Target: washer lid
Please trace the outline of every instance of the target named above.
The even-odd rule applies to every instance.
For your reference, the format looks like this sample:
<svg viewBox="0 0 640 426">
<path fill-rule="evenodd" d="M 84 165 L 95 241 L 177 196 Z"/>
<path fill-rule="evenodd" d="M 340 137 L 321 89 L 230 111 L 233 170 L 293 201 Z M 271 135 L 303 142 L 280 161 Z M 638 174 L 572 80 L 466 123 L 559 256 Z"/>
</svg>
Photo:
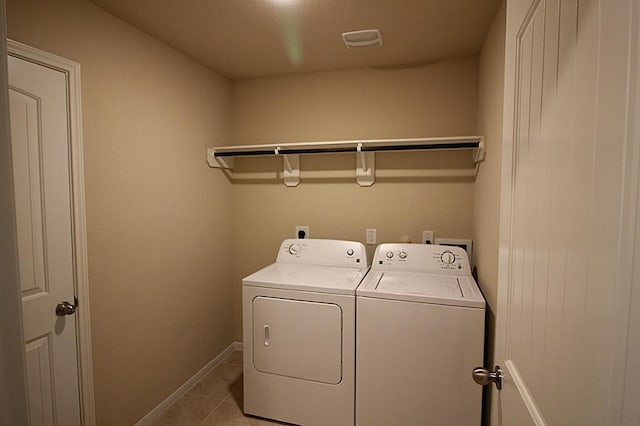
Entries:
<svg viewBox="0 0 640 426">
<path fill-rule="evenodd" d="M 472 277 L 451 275 L 387 271 L 372 271 L 357 290 L 357 296 L 394 300 L 457 306 L 462 306 L 478 308 L 485 308 L 485 301 L 480 291 Z"/>
<path fill-rule="evenodd" d="M 398 294 L 413 294 L 423 296 L 428 296 L 452 298 L 459 298 L 463 297 L 462 291 L 457 277 L 442 275 L 435 275 L 425 279 L 424 274 L 386 272 L 384 272 L 381 277 L 375 289 L 377 291 Z"/>
<path fill-rule="evenodd" d="M 351 268 L 305 265 L 274 263 L 244 278 L 243 285 L 272 288 L 339 294 L 355 294 L 355 290 L 366 274 L 367 268 Z"/>
</svg>

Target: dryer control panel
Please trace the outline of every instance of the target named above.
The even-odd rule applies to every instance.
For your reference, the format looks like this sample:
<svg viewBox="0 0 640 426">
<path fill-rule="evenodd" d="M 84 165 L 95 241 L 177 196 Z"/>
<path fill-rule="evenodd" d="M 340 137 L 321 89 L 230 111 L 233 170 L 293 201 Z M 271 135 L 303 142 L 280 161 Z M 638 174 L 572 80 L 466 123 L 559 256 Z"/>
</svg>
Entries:
<svg viewBox="0 0 640 426">
<path fill-rule="evenodd" d="M 312 239 L 286 239 L 282 243 L 275 263 L 284 263 L 327 266 L 368 268 L 368 265 L 365 246 L 359 242 L 336 240 Z"/>
<path fill-rule="evenodd" d="M 411 244 L 404 244 L 389 243 L 379 245 L 375 252 L 372 267 L 372 269 L 396 270 L 412 271 L 430 273 L 449 273 L 457 275 L 471 275 L 470 265 L 466 251 L 460 247 L 439 245 Z"/>
</svg>

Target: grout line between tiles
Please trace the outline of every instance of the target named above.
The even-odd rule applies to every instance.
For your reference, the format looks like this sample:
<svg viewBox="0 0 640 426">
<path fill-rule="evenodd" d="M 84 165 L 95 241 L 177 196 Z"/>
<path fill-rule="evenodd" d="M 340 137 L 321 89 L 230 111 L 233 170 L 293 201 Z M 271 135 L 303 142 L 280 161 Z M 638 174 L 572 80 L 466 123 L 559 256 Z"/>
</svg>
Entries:
<svg viewBox="0 0 640 426">
<path fill-rule="evenodd" d="M 199 426 L 203 425 L 215 412 L 222 404 L 230 393 L 229 391 L 215 407 L 199 424 Z"/>
<path fill-rule="evenodd" d="M 188 395 L 198 398 L 206 398 L 209 396 L 196 393 L 191 391 L 210 374 L 217 369 L 218 369 L 224 364 L 243 367 L 243 362 L 232 362 L 228 360 L 235 351 L 233 351 L 224 359 L 213 369 L 205 376 L 203 377 L 197 382 L 191 386 L 181 399 Z M 221 406 L 228 399 L 226 398 L 232 397 L 232 391 L 230 387 L 228 391 L 224 395 L 216 405 L 205 417 L 198 425 L 200 426 L 204 424 Z M 177 401 L 165 410 L 166 412 L 172 407 L 176 405 Z"/>
<path fill-rule="evenodd" d="M 203 425 L 220 407 L 222 404 L 231 393 L 231 391 L 229 391 L 223 396 L 218 404 L 213 409 L 199 424 L 199 426 Z M 221 365 L 226 363 L 227 364 L 233 364 L 228 361 L 229 357 L 233 354 L 233 350 L 220 364 L 220 365 L 215 368 L 217 369 Z"/>
</svg>

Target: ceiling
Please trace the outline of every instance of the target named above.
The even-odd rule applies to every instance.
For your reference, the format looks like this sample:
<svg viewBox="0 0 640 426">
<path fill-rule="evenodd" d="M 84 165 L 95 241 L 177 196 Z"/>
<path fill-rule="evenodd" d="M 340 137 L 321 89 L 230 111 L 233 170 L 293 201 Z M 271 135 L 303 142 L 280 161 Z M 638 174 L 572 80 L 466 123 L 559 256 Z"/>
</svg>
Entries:
<svg viewBox="0 0 640 426">
<path fill-rule="evenodd" d="M 225 76 L 231 79 L 363 67 L 393 67 L 429 62 L 477 53 L 502 0 L 179 0 L 89 0 L 93 3 Z M 347 49 L 342 41 L 341 32 L 379 28 L 385 41 L 382 47 Z"/>
</svg>

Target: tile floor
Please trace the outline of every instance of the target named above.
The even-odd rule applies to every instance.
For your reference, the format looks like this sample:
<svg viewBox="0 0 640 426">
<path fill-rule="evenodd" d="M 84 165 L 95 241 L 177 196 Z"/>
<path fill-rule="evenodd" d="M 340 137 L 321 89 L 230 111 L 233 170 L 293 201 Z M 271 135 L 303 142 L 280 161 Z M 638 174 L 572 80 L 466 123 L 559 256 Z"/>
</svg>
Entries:
<svg viewBox="0 0 640 426">
<path fill-rule="evenodd" d="M 245 416 L 242 411 L 243 396 L 242 377 L 242 351 L 234 351 L 186 394 L 151 424 L 155 426 L 202 426 L 225 425 L 244 425 L 248 426 L 261 425 L 281 425 L 282 423 L 272 422 L 255 417 Z"/>
</svg>

